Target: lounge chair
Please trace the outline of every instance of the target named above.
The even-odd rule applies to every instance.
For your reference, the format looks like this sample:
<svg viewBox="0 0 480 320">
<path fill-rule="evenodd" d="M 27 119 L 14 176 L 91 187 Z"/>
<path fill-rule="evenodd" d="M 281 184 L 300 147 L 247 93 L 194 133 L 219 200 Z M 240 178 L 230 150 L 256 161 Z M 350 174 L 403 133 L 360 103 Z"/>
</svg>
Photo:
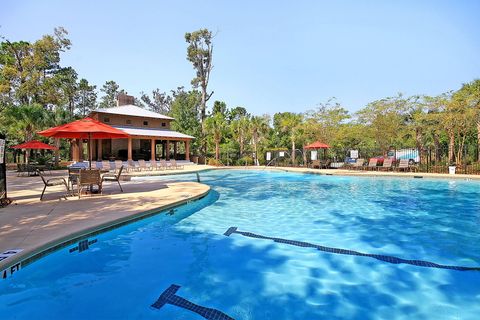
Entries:
<svg viewBox="0 0 480 320">
<path fill-rule="evenodd" d="M 165 169 L 166 170 L 170 168 L 168 167 L 170 167 L 166 161 L 167 160 L 161 159 L 160 162 L 160 167 Z"/>
<path fill-rule="evenodd" d="M 123 167 L 123 161 L 121 160 L 115 160 L 115 170 L 117 173 L 120 169 L 121 168 Z"/>
<path fill-rule="evenodd" d="M 103 190 L 103 182 L 108 181 L 113 182 L 117 182 L 120 188 L 121 192 L 123 192 L 123 189 L 120 183 L 120 180 L 121 174 L 124 168 L 123 164 L 121 167 L 120 165 L 118 172 L 114 174 L 115 173 L 107 173 L 102 176 L 101 183 L 101 187 Z"/>
<path fill-rule="evenodd" d="M 409 171 L 416 171 L 417 167 L 415 166 L 410 165 L 410 163 L 408 159 L 400 159 L 399 162 L 397 169 L 397 171 L 404 170 L 406 173 L 407 169 Z"/>
<path fill-rule="evenodd" d="M 161 169 L 161 167 L 159 163 L 157 163 L 155 159 L 151 159 L 153 160 L 150 160 L 150 168 L 153 170 L 157 170 Z"/>
<path fill-rule="evenodd" d="M 365 163 L 365 159 L 361 158 L 359 158 L 356 160 L 357 161 L 353 163 L 350 168 L 354 170 L 358 169 L 362 169 Z"/>
<path fill-rule="evenodd" d="M 184 166 L 182 165 L 177 164 L 176 160 L 175 159 L 171 159 L 173 160 L 170 160 L 171 167 L 175 169 L 184 169 Z"/>
<path fill-rule="evenodd" d="M 382 166 L 378 167 L 378 170 L 383 170 L 388 171 L 392 169 L 392 166 L 393 160 L 388 158 L 386 159 L 384 159 L 383 164 Z"/>
<path fill-rule="evenodd" d="M 127 171 L 129 172 L 133 171 L 137 171 L 138 169 L 138 167 L 136 166 L 134 161 L 132 160 L 128 160 L 127 163 Z"/>
<path fill-rule="evenodd" d="M 365 167 L 363 168 L 366 170 L 376 170 L 378 159 L 374 158 L 371 158 L 369 161 L 368 165 Z"/>
<path fill-rule="evenodd" d="M 64 185 L 66 189 L 67 193 L 69 193 L 69 188 L 65 179 L 60 177 L 52 178 L 46 180 L 42 171 L 38 170 L 37 173 L 41 178 L 44 184 L 44 187 L 42 193 L 40 197 L 40 200 L 44 199 L 43 198 L 44 193 L 47 187 L 54 186 Z M 66 198 L 66 194 L 62 197 Z"/>
<path fill-rule="evenodd" d="M 145 171 L 150 169 L 152 168 L 147 167 L 146 162 L 144 159 L 139 159 L 138 161 L 139 167 L 141 171 Z"/>
<path fill-rule="evenodd" d="M 102 163 L 102 169 L 105 170 L 109 170 L 109 171 L 111 170 L 110 161 L 106 160 L 103 160 Z"/>
<path fill-rule="evenodd" d="M 98 191 L 101 195 L 102 191 L 102 181 L 99 170 L 80 170 L 80 172 L 78 182 L 78 195 L 79 199 L 81 197 L 81 193 L 84 188 L 90 188 L 91 193 L 92 191 L 93 185 L 97 185 L 98 187 Z"/>
</svg>

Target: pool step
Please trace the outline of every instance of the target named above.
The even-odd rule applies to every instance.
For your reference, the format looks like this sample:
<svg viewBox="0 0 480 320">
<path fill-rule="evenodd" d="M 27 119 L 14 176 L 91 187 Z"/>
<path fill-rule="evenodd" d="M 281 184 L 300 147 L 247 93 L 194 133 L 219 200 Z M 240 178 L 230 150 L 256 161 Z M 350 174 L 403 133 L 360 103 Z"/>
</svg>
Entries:
<svg viewBox="0 0 480 320">
<path fill-rule="evenodd" d="M 287 244 L 300 247 L 307 247 L 316 248 L 317 250 L 329 253 L 338 254 L 368 257 L 394 264 L 408 264 L 416 266 L 424 267 L 462 271 L 480 271 L 480 267 L 473 267 L 457 266 L 437 264 L 432 262 L 420 260 L 412 260 L 404 259 L 392 256 L 375 254 L 362 253 L 357 251 L 323 246 L 306 242 L 285 239 L 260 235 L 249 232 L 238 231 L 236 227 L 230 227 L 224 234 L 225 236 L 229 236 L 234 233 L 249 237 L 258 239 L 273 240 L 274 242 Z"/>
</svg>

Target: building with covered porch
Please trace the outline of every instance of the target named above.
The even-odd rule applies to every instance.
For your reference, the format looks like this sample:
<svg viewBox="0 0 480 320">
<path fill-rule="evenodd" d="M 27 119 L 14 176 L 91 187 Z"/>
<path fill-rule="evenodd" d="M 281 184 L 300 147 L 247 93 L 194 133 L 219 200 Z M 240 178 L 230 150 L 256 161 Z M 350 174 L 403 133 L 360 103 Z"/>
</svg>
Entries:
<svg viewBox="0 0 480 320">
<path fill-rule="evenodd" d="M 89 116 L 99 121 L 121 130 L 129 135 L 129 139 L 100 139 L 92 141 L 92 159 L 103 160 L 136 160 L 143 159 L 147 161 L 153 159 L 158 160 L 163 159 L 170 160 L 170 159 L 190 161 L 190 141 L 195 137 L 171 130 L 171 123 L 175 119 L 170 117 L 138 107 L 132 104 L 121 105 L 123 100 L 119 99 L 118 106 L 110 108 L 98 109 L 91 112 Z M 84 150 L 83 141 L 72 141 L 73 153 L 73 161 L 79 161 L 84 158 L 83 153 L 79 150 Z M 128 100 L 131 96 L 126 96 Z"/>
</svg>

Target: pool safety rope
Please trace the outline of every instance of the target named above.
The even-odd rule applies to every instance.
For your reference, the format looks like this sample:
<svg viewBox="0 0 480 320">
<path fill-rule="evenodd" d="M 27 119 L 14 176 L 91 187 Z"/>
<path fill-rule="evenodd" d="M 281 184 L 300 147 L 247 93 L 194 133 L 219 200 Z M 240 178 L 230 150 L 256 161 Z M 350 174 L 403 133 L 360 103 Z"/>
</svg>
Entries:
<svg viewBox="0 0 480 320">
<path fill-rule="evenodd" d="M 289 240 L 280 238 L 264 236 L 248 232 L 238 231 L 236 227 L 230 227 L 224 234 L 225 236 L 229 236 L 234 233 L 253 238 L 269 240 L 273 240 L 274 242 L 287 244 L 300 247 L 308 247 L 315 248 L 320 251 L 337 254 L 339 254 L 368 257 L 394 264 L 400 264 L 402 263 L 416 266 L 433 268 L 446 269 L 461 271 L 480 271 L 480 267 L 471 267 L 459 266 L 443 265 L 421 260 L 409 260 L 387 255 L 371 254 L 363 253 L 351 250 L 323 246 L 300 241 Z"/>
<path fill-rule="evenodd" d="M 173 284 L 163 292 L 157 300 L 152 306 L 154 308 L 159 309 L 167 303 L 173 305 L 186 309 L 198 314 L 204 318 L 208 320 L 234 320 L 234 319 L 218 310 L 197 305 L 175 294 L 179 290 L 180 286 Z"/>
</svg>

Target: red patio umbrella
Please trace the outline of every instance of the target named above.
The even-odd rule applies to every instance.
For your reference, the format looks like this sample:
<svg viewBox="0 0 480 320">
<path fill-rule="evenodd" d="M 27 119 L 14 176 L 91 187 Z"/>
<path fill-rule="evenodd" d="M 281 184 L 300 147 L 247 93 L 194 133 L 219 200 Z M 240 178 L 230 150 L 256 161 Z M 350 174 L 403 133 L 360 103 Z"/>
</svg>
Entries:
<svg viewBox="0 0 480 320">
<path fill-rule="evenodd" d="M 304 150 L 311 150 L 320 149 L 324 149 L 324 158 L 326 158 L 326 150 L 331 147 L 330 146 L 326 144 L 319 141 L 317 141 L 305 146 L 304 145 Z"/>
<path fill-rule="evenodd" d="M 11 147 L 14 149 L 38 149 L 53 150 L 57 150 L 58 148 L 54 146 L 51 146 L 45 143 L 41 142 L 37 140 L 33 140 L 17 145 Z"/>
<path fill-rule="evenodd" d="M 42 131 L 38 132 L 38 134 L 48 137 L 59 138 L 82 139 L 88 139 L 89 147 L 89 165 L 91 169 L 91 159 L 92 153 L 90 140 L 95 139 L 105 139 L 126 138 L 130 137 L 125 132 L 112 127 L 90 117 L 86 117 L 86 118 L 78 120 Z"/>
<path fill-rule="evenodd" d="M 330 146 L 326 144 L 319 141 L 314 142 L 306 146 L 304 146 L 304 149 L 326 149 L 330 148 Z"/>
<path fill-rule="evenodd" d="M 33 140 L 17 145 L 11 147 L 14 149 L 36 149 L 53 150 L 57 150 L 58 148 L 44 143 L 37 140 Z M 28 151 L 25 156 L 26 163 L 28 163 Z"/>
</svg>

